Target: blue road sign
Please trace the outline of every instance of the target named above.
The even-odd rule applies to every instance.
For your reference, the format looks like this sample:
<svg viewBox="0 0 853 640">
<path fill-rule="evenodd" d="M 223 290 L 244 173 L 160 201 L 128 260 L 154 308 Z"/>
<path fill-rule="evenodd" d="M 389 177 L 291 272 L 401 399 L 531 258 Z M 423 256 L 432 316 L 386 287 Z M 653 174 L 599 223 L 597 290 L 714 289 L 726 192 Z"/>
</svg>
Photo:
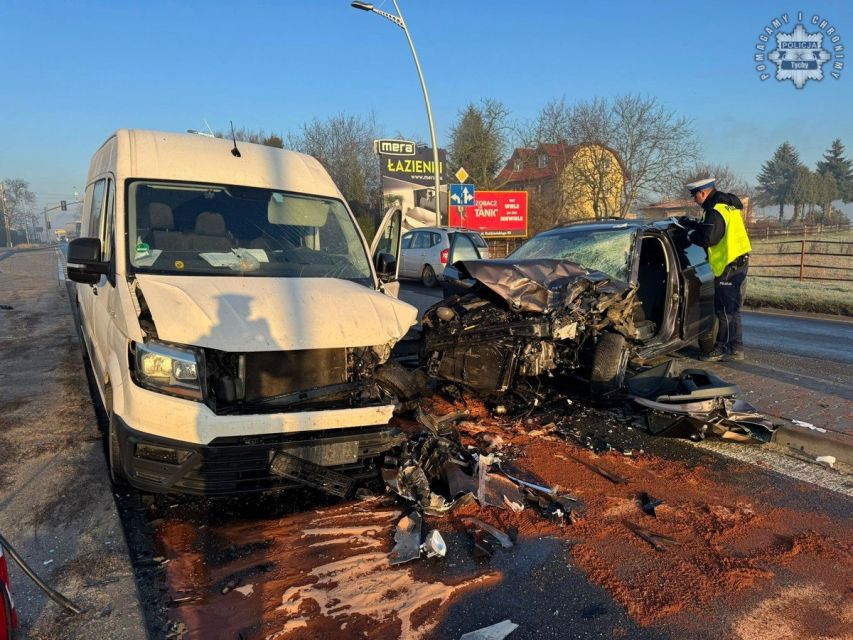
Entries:
<svg viewBox="0 0 853 640">
<path fill-rule="evenodd" d="M 451 205 L 460 206 L 469 206 L 474 204 L 475 198 L 475 189 L 473 185 L 467 184 L 450 184 L 450 197 Z"/>
</svg>

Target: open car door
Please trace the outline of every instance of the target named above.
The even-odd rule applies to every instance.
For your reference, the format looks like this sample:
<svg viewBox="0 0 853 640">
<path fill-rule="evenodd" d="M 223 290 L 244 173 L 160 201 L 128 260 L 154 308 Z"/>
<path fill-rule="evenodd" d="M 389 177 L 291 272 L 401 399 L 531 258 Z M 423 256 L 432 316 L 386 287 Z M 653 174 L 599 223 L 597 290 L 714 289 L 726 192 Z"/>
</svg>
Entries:
<svg viewBox="0 0 853 640">
<path fill-rule="evenodd" d="M 401 249 L 402 213 L 401 208 L 391 208 L 386 213 L 377 231 L 370 248 L 372 260 L 383 290 L 396 297 L 399 290 L 398 280 L 400 263 Z"/>
</svg>

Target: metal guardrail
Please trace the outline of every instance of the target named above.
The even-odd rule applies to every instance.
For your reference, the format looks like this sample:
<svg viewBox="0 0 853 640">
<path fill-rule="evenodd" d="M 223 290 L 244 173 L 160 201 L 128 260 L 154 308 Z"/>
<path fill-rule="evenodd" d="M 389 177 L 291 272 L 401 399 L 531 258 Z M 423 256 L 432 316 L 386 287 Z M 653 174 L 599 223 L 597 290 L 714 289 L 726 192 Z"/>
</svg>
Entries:
<svg viewBox="0 0 853 640">
<path fill-rule="evenodd" d="M 785 279 L 835 281 L 840 282 L 853 282 L 853 270 L 853 242 L 819 240 L 807 239 L 782 241 L 769 243 L 779 247 L 780 251 L 751 251 L 750 256 L 750 277 L 781 278 Z M 789 263 L 776 263 L 760 256 L 798 256 L 797 262 Z M 825 264 L 812 261 L 807 262 L 807 258 L 817 256 L 831 258 L 843 258 L 836 264 Z M 848 272 L 841 277 L 832 277 L 825 275 L 812 275 L 807 269 L 830 272 Z M 797 275 L 786 273 L 755 273 L 755 269 L 764 270 L 785 270 L 798 269 Z M 781 250 L 784 245 L 797 246 L 799 250 L 789 251 Z M 817 247 L 826 247 L 831 250 L 823 251 L 813 250 Z M 806 245 L 810 245 L 812 250 L 806 251 Z M 764 247 L 768 245 L 760 245 L 756 247 Z"/>
</svg>

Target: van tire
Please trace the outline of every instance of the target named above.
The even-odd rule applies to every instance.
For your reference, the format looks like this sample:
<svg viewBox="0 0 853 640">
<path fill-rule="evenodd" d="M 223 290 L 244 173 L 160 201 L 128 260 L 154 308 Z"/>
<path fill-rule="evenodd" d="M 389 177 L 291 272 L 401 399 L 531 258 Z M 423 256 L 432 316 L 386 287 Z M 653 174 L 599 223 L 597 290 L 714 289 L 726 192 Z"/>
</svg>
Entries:
<svg viewBox="0 0 853 640">
<path fill-rule="evenodd" d="M 715 348 L 719 322 L 716 316 L 714 316 L 711 329 L 707 332 L 699 336 L 698 341 L 698 346 L 701 353 L 706 354 L 710 353 Z"/>
<path fill-rule="evenodd" d="M 110 480 L 115 488 L 124 488 L 128 486 L 127 482 L 122 471 L 121 462 L 120 447 L 115 424 L 114 414 L 110 410 L 109 415 L 109 423 L 107 437 L 107 462 Z"/>
<path fill-rule="evenodd" d="M 429 288 L 435 287 L 437 283 L 437 278 L 435 273 L 433 269 L 430 265 L 425 265 L 422 272 L 421 279 L 423 285 Z"/>
<path fill-rule="evenodd" d="M 378 385 L 388 392 L 396 396 L 401 403 L 415 398 L 421 395 L 424 385 L 416 372 L 410 371 L 401 365 L 395 362 L 387 362 L 376 369 L 374 377 Z"/>
<path fill-rule="evenodd" d="M 629 355 L 625 337 L 619 334 L 607 332 L 602 334 L 599 338 L 595 348 L 590 379 L 590 391 L 595 396 L 601 396 L 619 389 L 623 383 Z"/>
</svg>

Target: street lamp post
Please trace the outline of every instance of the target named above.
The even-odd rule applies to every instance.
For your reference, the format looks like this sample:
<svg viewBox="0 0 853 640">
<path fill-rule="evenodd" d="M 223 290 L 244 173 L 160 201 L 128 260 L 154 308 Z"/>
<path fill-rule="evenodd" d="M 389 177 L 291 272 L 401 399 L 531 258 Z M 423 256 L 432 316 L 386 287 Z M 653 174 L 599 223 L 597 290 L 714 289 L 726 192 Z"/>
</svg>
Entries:
<svg viewBox="0 0 853 640">
<path fill-rule="evenodd" d="M 387 19 L 403 29 L 408 41 L 418 73 L 425 101 L 433 151 L 434 161 L 435 194 L 436 212 L 436 226 L 441 226 L 440 197 L 440 177 L 439 154 L 430 102 L 424 78 L 417 54 L 411 36 L 396 0 L 392 0 L 397 12 L 397 16 L 378 9 L 366 2 L 354 1 L 350 3 L 353 8 L 376 13 Z"/>
<path fill-rule="evenodd" d="M 0 183 L 0 204 L 2 204 L 3 210 L 3 222 L 7 247 L 11 248 L 13 246 L 11 236 L 11 228 L 8 211 L 8 207 L 6 195 L 5 186 L 1 180 Z"/>
</svg>

